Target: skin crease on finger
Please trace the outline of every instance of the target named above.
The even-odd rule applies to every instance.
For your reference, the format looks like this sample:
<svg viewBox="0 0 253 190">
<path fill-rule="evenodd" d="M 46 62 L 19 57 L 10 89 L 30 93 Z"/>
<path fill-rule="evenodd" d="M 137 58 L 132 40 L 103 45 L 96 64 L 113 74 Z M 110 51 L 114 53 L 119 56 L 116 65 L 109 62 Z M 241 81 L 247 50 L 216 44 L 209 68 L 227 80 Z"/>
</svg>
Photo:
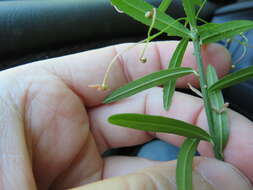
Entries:
<svg viewBox="0 0 253 190">
<path fill-rule="evenodd" d="M 116 52 L 120 51 L 127 45 L 121 45 L 113 48 L 111 47 L 39 62 L 5 71 L 0 74 L 0 87 L 5 90 L 0 92 L 1 98 L 5 100 L 6 104 L 1 106 L 2 110 L 6 110 L 5 117 L 2 118 L 3 126 L 9 126 L 1 129 L 6 138 L 1 138 L 1 155 L 22 155 L 22 159 L 18 157 L 13 160 L 2 157 L 0 161 L 1 171 L 3 177 L 0 181 L 0 185 L 9 189 L 17 189 L 19 184 L 23 184 L 24 189 L 35 189 L 35 183 L 39 189 L 59 189 L 87 183 L 100 179 L 102 171 L 103 163 L 99 153 L 103 144 L 98 142 L 98 132 L 92 131 L 96 134 L 91 135 L 89 128 L 90 123 L 92 119 L 88 119 L 87 111 L 84 106 L 84 103 L 90 114 L 89 108 L 99 105 L 103 99 L 109 92 L 99 92 L 94 89 L 87 88 L 89 84 L 93 84 L 100 83 L 110 60 L 114 57 Z M 127 79 L 126 74 L 131 79 L 135 79 L 151 72 L 166 68 L 168 60 L 163 58 L 175 47 L 175 42 L 169 43 L 150 44 L 147 54 L 148 61 L 145 67 L 138 62 L 138 53 L 142 47 L 138 47 L 128 52 L 121 57 L 113 69 L 109 81 L 112 90 L 126 83 Z M 219 65 L 215 59 L 223 59 L 220 57 L 221 47 L 217 45 L 210 45 L 210 48 L 205 50 L 204 55 L 208 54 L 210 58 L 205 60 L 214 64 L 218 67 L 220 75 L 224 75 L 229 68 L 225 66 L 230 62 L 227 57 L 224 63 Z M 153 138 L 146 133 L 140 132 L 135 132 L 132 139 L 138 144 L 145 142 Z M 194 64 L 191 46 L 190 46 L 184 62 L 183 66 L 189 66 Z M 120 143 L 116 146 L 130 146 L 128 142 Z M 108 142 L 113 141 L 117 134 L 106 140 Z M 191 77 L 187 79 L 194 84 L 196 80 Z M 129 139 L 129 134 L 133 135 L 132 131 L 123 135 Z M 12 188 L 8 188 L 10 177 L 12 180 Z M 14 106 L 16 111 L 5 109 Z M 182 87 L 184 81 L 182 80 L 178 85 Z M 119 129 L 119 134 L 123 134 L 123 130 Z M 6 153 L 12 149 L 14 153 Z M 159 111 L 155 114 L 160 114 L 163 112 Z M 3 143 L 6 141 L 10 142 L 9 144 Z"/>
</svg>

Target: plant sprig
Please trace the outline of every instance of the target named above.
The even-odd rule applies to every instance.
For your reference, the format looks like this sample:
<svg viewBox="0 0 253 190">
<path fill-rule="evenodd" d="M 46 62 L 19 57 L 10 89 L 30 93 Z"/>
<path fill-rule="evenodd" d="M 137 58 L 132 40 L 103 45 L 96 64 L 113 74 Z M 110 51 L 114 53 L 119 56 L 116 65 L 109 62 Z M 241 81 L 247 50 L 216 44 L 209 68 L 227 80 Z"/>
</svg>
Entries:
<svg viewBox="0 0 253 190">
<path fill-rule="evenodd" d="M 209 126 L 210 135 L 206 132 L 196 126 L 178 120 L 157 116 L 151 116 L 140 114 L 122 114 L 114 115 L 109 118 L 109 122 L 113 124 L 135 129 L 147 131 L 171 133 L 187 137 L 182 146 L 179 154 L 176 173 L 177 190 L 192 190 L 192 163 L 194 155 L 200 140 L 207 140 L 213 144 L 215 155 L 217 159 L 223 160 L 223 151 L 226 146 L 229 136 L 229 122 L 226 110 L 229 104 L 224 102 L 221 90 L 222 89 L 249 79 L 253 77 L 253 67 L 249 67 L 228 75 L 220 80 L 218 78 L 215 69 L 209 65 L 207 71 L 204 68 L 201 53 L 201 49 L 202 45 L 230 38 L 248 30 L 253 29 L 253 22 L 246 20 L 239 20 L 227 22 L 222 24 L 212 23 L 208 23 L 198 17 L 207 0 L 181 0 L 187 17 L 180 20 L 186 20 L 185 26 L 173 18 L 165 13 L 173 0 L 163 0 L 159 7 L 157 8 L 143 0 L 111 0 L 112 4 L 118 9 L 138 21 L 149 26 L 148 34 L 148 38 L 142 42 L 148 43 L 160 34 L 165 33 L 171 36 L 176 36 L 182 38 L 175 51 L 166 70 L 155 72 L 131 82 L 124 86 L 114 91 L 104 99 L 104 103 L 110 103 L 133 95 L 149 88 L 160 85 L 164 86 L 163 96 L 165 109 L 168 110 L 175 90 L 176 79 L 186 75 L 194 73 L 199 78 L 201 92 L 190 86 L 191 89 L 202 97 Z M 198 67 L 198 71 L 188 68 L 181 67 L 182 60 L 188 43 L 191 39 L 194 46 L 194 53 Z M 160 31 L 151 37 L 151 31 L 153 27 Z M 198 27 L 198 20 L 205 23 Z M 190 29 L 186 27 L 189 23 Z M 198 11 L 195 6 L 199 7 Z"/>
</svg>

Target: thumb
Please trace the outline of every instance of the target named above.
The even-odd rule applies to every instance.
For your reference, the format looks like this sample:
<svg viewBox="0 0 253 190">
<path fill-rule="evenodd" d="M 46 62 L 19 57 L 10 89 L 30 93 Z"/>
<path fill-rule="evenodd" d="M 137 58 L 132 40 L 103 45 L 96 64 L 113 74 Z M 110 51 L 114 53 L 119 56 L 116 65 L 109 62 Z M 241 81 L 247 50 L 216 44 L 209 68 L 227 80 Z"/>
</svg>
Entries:
<svg viewBox="0 0 253 190">
<path fill-rule="evenodd" d="M 175 177 L 176 165 L 176 161 L 172 161 L 152 167 L 144 169 L 140 171 L 129 175 L 112 178 L 93 183 L 77 188 L 71 190 L 88 190 L 105 189 L 116 190 L 120 189 L 131 190 L 156 190 L 161 189 L 172 190 L 176 189 L 176 181 Z M 213 159 L 206 158 L 202 157 L 199 157 L 194 159 L 193 184 L 193 189 L 196 190 L 252 190 L 252 187 L 248 179 L 244 177 L 241 173 L 230 164 Z"/>
</svg>

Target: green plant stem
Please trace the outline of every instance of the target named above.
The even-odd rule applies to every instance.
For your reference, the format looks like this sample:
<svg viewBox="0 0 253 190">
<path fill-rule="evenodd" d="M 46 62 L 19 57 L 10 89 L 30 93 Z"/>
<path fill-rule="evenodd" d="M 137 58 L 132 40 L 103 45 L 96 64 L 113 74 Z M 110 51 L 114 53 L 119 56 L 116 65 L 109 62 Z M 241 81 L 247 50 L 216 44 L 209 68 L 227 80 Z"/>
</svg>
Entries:
<svg viewBox="0 0 253 190">
<path fill-rule="evenodd" d="M 204 106 L 208 123 L 210 134 L 213 139 L 215 138 L 214 124 L 212 114 L 212 110 L 210 100 L 208 94 L 207 87 L 207 83 L 205 75 L 201 53 L 201 47 L 199 38 L 196 32 L 195 34 L 195 38 L 193 39 L 194 49 L 194 55 L 195 53 L 198 68 L 200 85 L 204 103 Z M 218 150 L 216 145 L 214 143 L 214 149 L 215 157 L 220 160 L 223 160 L 223 158 L 220 154 Z"/>
</svg>

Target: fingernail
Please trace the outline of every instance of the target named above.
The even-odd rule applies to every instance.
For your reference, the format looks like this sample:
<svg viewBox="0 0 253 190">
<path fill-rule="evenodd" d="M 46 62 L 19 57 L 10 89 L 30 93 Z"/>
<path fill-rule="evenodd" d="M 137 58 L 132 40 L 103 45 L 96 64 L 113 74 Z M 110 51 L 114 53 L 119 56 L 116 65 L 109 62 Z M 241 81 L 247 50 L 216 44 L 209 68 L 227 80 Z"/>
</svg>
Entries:
<svg viewBox="0 0 253 190">
<path fill-rule="evenodd" d="M 213 159 L 206 158 L 199 162 L 199 163 L 195 168 L 197 172 L 199 172 L 202 177 L 211 185 L 217 190 L 252 190 L 252 186 L 248 179 L 237 169 L 233 166 L 227 163 Z"/>
</svg>

